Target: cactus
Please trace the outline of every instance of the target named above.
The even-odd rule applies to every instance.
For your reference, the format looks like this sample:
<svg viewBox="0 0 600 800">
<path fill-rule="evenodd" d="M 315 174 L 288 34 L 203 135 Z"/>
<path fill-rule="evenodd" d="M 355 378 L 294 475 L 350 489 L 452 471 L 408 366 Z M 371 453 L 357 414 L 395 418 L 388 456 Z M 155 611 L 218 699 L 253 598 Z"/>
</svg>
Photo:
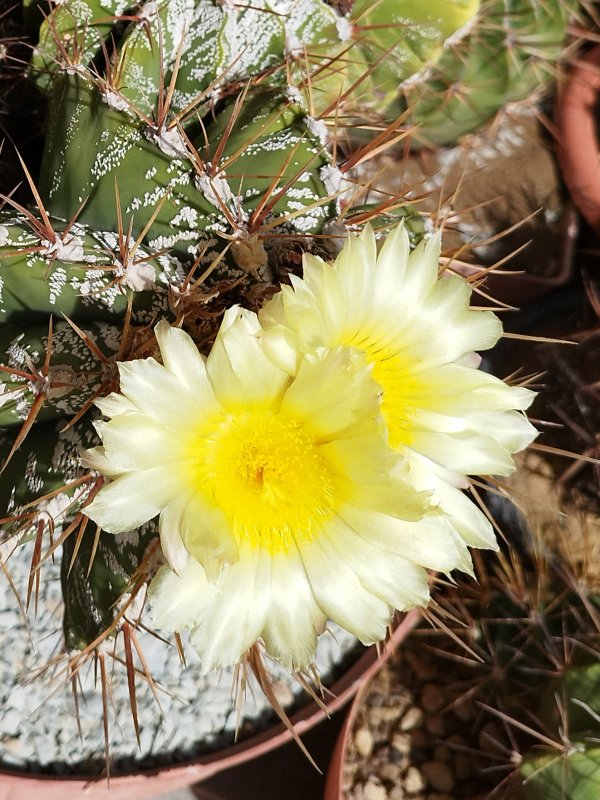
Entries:
<svg viewBox="0 0 600 800">
<path fill-rule="evenodd" d="M 600 749 L 597 745 L 600 732 L 600 707 L 598 690 L 600 686 L 600 666 L 597 662 L 583 666 L 570 668 L 547 688 L 541 699 L 539 713 L 546 727 L 563 746 L 562 752 L 533 750 L 525 752 L 520 767 L 521 775 L 525 778 L 519 800 L 561 800 L 565 798 L 576 800 L 590 800 L 597 795 L 600 778 Z"/>
<path fill-rule="evenodd" d="M 397 108 L 408 108 L 410 122 L 418 127 L 414 143 L 442 145 L 452 144 L 463 135 L 478 130 L 508 103 L 524 100 L 534 93 L 540 95 L 556 75 L 558 61 L 563 55 L 569 17 L 577 11 L 579 4 L 573 0 L 485 0 L 476 19 L 465 36 L 445 49 L 444 53 L 423 81 L 410 81 L 403 86 L 403 100 Z"/>
<path fill-rule="evenodd" d="M 19 158 L 26 179 L 17 198 L 7 191 L 0 212 L 0 461 L 4 468 L 0 493 L 1 541 L 34 542 L 29 602 L 45 560 L 61 545 L 65 643 L 85 654 L 119 628 L 119 603 L 124 592 L 136 593 L 150 574 L 148 554 L 156 543 L 156 526 L 145 526 L 136 537 L 115 537 L 93 529 L 80 510 L 99 484 L 79 463 L 79 453 L 94 444 L 93 402 L 118 387 L 116 362 L 156 353 L 151 325 L 163 315 L 186 326 L 204 352 L 210 347 L 224 309 L 236 301 L 257 309 L 290 270 L 298 269 L 302 251 L 335 248 L 331 225 L 339 214 L 338 229 L 376 217 L 380 226 L 403 215 L 415 244 L 423 235 L 423 222 L 411 209 L 389 201 L 376 208 L 363 205 L 360 187 L 343 204 L 339 196 L 346 186 L 335 138 L 338 122 L 394 103 L 397 83 L 428 67 L 442 52 L 444 41 L 471 20 L 480 3 L 474 0 L 356 2 L 348 13 L 320 0 L 260 2 L 238 6 L 207 0 L 170 0 L 140 3 L 132 12 L 122 0 L 66 0 L 47 9 L 35 0 L 23 0 L 25 26 L 38 39 L 28 72 L 49 105 L 40 170 L 35 179 Z"/>
</svg>

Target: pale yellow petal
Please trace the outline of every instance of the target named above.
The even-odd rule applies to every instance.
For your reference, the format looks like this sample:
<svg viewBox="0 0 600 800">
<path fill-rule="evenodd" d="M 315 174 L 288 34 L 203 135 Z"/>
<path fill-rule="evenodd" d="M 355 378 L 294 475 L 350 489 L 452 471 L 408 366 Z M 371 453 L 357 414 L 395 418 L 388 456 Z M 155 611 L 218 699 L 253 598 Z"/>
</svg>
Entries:
<svg viewBox="0 0 600 800">
<path fill-rule="evenodd" d="M 104 447 L 98 446 L 87 450 L 82 454 L 80 458 L 82 465 L 96 471 L 105 476 L 112 477 L 121 474 L 122 469 L 113 464 L 105 455 Z"/>
<path fill-rule="evenodd" d="M 261 332 L 260 337 L 261 344 L 265 353 L 276 366 L 281 370 L 291 375 L 296 375 L 302 355 L 298 347 L 297 338 L 296 334 L 287 326 L 273 324 L 268 329 Z"/>
<path fill-rule="evenodd" d="M 372 511 L 349 505 L 345 505 L 339 513 L 345 524 L 359 536 L 373 545 L 387 550 L 424 568 L 448 572 L 468 562 L 466 545 L 445 523 L 443 514 L 426 515 L 421 520 L 408 523 L 402 520 Z"/>
<path fill-rule="evenodd" d="M 307 669 L 314 659 L 316 647 L 317 636 L 325 627 L 326 618 L 316 602 L 302 562 L 294 546 L 287 553 L 277 553 L 272 557 L 271 594 L 269 609 L 261 635 L 268 653 L 277 659 L 287 668 L 293 670 Z"/>
<path fill-rule="evenodd" d="M 425 606 L 430 598 L 426 570 L 410 559 L 404 557 L 397 551 L 381 547 L 377 542 L 363 538 L 347 525 L 340 522 L 328 534 L 326 545 L 329 552 L 349 566 L 356 574 L 363 588 L 393 608 L 400 610 L 407 610 L 416 606 Z"/>
<path fill-rule="evenodd" d="M 197 492 L 183 497 L 181 501 L 179 522 L 181 538 L 186 548 L 195 559 L 201 563 L 211 579 L 218 573 L 221 564 L 234 562 L 239 558 L 238 547 L 231 523 L 227 518 L 220 507 L 211 502 L 211 498 Z"/>
<path fill-rule="evenodd" d="M 225 406 L 240 406 L 240 403 L 270 405 L 276 402 L 283 392 L 289 381 L 289 374 L 271 361 L 261 346 L 260 337 L 261 329 L 256 315 L 237 306 L 227 310 L 215 342 L 207 360 L 207 370 L 214 391 L 220 403 Z"/>
<path fill-rule="evenodd" d="M 218 589 L 207 581 L 204 571 L 199 564 L 190 558 L 179 575 L 165 566 L 161 567 L 149 586 L 148 593 L 151 618 L 156 626 L 170 632 L 180 632 L 187 628 L 193 628 L 207 607 L 212 607 Z"/>
<path fill-rule="evenodd" d="M 437 501 L 439 510 L 462 538 L 468 546 L 483 549 L 499 550 L 493 527 L 490 521 L 481 509 L 463 492 L 451 485 L 440 481 L 433 496 L 433 502 Z"/>
<path fill-rule="evenodd" d="M 159 514 L 163 507 L 167 505 L 178 492 L 178 478 L 169 470 L 162 467 L 158 467 L 153 469 L 129 473 L 119 476 L 100 490 L 90 505 L 85 507 L 84 512 L 104 530 L 111 533 L 117 533 L 133 530 Z"/>
<path fill-rule="evenodd" d="M 215 595 L 196 618 L 196 626 L 192 633 L 191 642 L 201 659 L 203 671 L 207 672 L 237 663 L 251 646 L 255 644 L 265 623 L 271 594 L 271 583 L 272 561 L 269 554 L 252 548 L 245 548 L 240 554 L 240 560 L 231 566 L 224 566 L 217 582 Z"/>
<path fill-rule="evenodd" d="M 378 416 L 380 405 L 380 389 L 371 376 L 371 369 L 362 356 L 348 348 L 340 347 L 332 350 L 321 351 L 313 355 L 308 355 L 301 361 L 296 378 L 286 391 L 281 404 L 281 413 L 299 419 L 305 419 L 307 428 L 314 432 L 314 436 L 331 438 L 345 432 L 349 435 L 358 425 L 361 429 L 366 418 L 373 429 L 372 418 Z"/>
<path fill-rule="evenodd" d="M 178 574 L 182 574 L 187 564 L 189 556 L 188 551 L 183 542 L 182 535 L 182 517 L 186 504 L 186 498 L 177 497 L 162 509 L 159 519 L 159 528 L 161 547 L 164 556 L 173 571 Z"/>
<path fill-rule="evenodd" d="M 159 464 L 176 464 L 181 458 L 181 443 L 171 430 L 154 419 L 139 413 L 124 413 L 105 423 L 102 427 L 101 435 L 106 456 L 112 464 L 123 472 L 134 470 L 148 470 Z"/>
<path fill-rule="evenodd" d="M 186 386 L 182 386 L 176 375 L 151 358 L 119 363 L 120 389 L 129 401 L 134 404 L 139 411 L 155 420 L 160 424 L 167 424 L 174 428 L 187 428 L 191 421 L 206 411 Z"/>
<path fill-rule="evenodd" d="M 114 417 L 124 413 L 140 411 L 136 405 L 129 400 L 124 395 L 113 392 L 107 396 L 95 399 L 95 404 L 105 416 Z"/>
<path fill-rule="evenodd" d="M 196 398 L 197 402 L 207 410 L 216 405 L 216 400 L 209 380 L 206 371 L 205 361 L 191 337 L 181 329 L 173 327 L 164 319 L 155 326 L 155 334 L 160 348 L 162 361 L 165 367 L 176 376 L 181 386 L 186 387 Z"/>
<path fill-rule="evenodd" d="M 392 610 L 389 604 L 365 589 L 356 573 L 344 560 L 340 560 L 328 543 L 328 536 L 322 534 L 312 541 L 298 543 L 298 548 L 316 601 L 326 616 L 353 634 L 364 644 L 369 644 L 383 639 L 390 620 Z"/>
</svg>

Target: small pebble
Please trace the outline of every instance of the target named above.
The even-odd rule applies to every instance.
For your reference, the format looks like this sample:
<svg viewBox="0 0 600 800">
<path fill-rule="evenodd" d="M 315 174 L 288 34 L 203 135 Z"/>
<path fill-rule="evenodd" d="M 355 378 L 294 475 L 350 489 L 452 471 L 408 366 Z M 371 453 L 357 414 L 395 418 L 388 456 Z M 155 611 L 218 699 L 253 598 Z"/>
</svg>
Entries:
<svg viewBox="0 0 600 800">
<path fill-rule="evenodd" d="M 393 749 L 404 755 L 409 753 L 411 749 L 412 745 L 412 741 L 410 735 L 407 733 L 394 733 L 391 743 Z"/>
<path fill-rule="evenodd" d="M 378 773 L 381 778 L 393 785 L 399 784 L 401 780 L 403 772 L 404 771 L 400 765 L 393 762 L 386 762 L 380 766 Z"/>
<path fill-rule="evenodd" d="M 411 706 L 404 715 L 400 723 L 400 729 L 403 731 L 411 731 L 422 727 L 424 719 L 423 710 L 417 706 Z"/>
<path fill-rule="evenodd" d="M 385 787 L 381 784 L 371 780 L 369 780 L 364 786 L 364 795 L 363 793 L 364 800 L 388 800 L 388 796 Z"/>
<path fill-rule="evenodd" d="M 469 722 L 473 720 L 475 716 L 475 708 L 473 704 L 470 700 L 464 699 L 453 705 L 453 712 L 460 721 L 465 722 Z"/>
<path fill-rule="evenodd" d="M 439 687 L 432 683 L 427 683 L 423 688 L 421 695 L 421 704 L 425 711 L 432 712 L 438 711 L 444 704 L 444 697 Z"/>
<path fill-rule="evenodd" d="M 354 787 L 352 796 L 353 800 L 364 800 L 364 789 L 363 784 L 359 783 Z"/>
<path fill-rule="evenodd" d="M 374 742 L 373 736 L 368 727 L 363 726 L 357 730 L 354 736 L 354 740 L 357 751 L 364 758 L 368 758 L 371 754 L 373 750 Z"/>
<path fill-rule="evenodd" d="M 422 791 L 425 787 L 425 781 L 421 772 L 417 767 L 413 766 L 408 768 L 404 781 L 404 787 L 406 792 L 413 794 Z"/>
<path fill-rule="evenodd" d="M 403 711 L 396 706 L 392 705 L 390 706 L 383 706 L 372 710 L 372 717 L 373 723 L 377 726 L 387 723 L 392 723 L 402 716 Z"/>
<path fill-rule="evenodd" d="M 435 747 L 433 751 L 433 761 L 439 761 L 448 762 L 452 761 L 452 751 L 447 745 L 441 744 Z"/>
<path fill-rule="evenodd" d="M 457 780 L 462 781 L 466 780 L 472 777 L 474 770 L 473 757 L 464 753 L 456 753 L 453 758 L 454 772 Z"/>
<path fill-rule="evenodd" d="M 444 736 L 446 732 L 446 723 L 443 717 L 436 715 L 425 716 L 425 726 L 427 731 L 433 736 L 438 738 Z"/>
<path fill-rule="evenodd" d="M 355 776 L 355 770 L 353 765 L 345 764 L 342 773 L 342 778 L 341 782 L 343 791 L 346 792 L 351 789 L 354 784 Z"/>
<path fill-rule="evenodd" d="M 429 761 L 421 765 L 421 770 L 426 779 L 429 786 L 433 789 L 439 792 L 449 792 L 453 789 L 455 782 L 455 777 L 450 767 L 446 763 L 438 761 Z"/>
</svg>

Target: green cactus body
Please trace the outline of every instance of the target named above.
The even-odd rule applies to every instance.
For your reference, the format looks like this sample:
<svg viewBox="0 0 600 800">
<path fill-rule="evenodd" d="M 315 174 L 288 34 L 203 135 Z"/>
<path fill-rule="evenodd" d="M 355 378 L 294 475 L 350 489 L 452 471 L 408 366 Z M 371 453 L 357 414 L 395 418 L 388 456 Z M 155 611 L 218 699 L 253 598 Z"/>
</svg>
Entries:
<svg viewBox="0 0 600 800">
<path fill-rule="evenodd" d="M 600 735 L 600 664 L 593 662 L 585 665 L 568 667 L 560 677 L 551 682 L 541 696 L 538 715 L 546 731 L 552 734 L 557 741 L 565 740 L 565 748 L 562 753 L 534 750 L 525 753 L 520 768 L 521 775 L 525 778 L 519 800 L 592 800 L 597 797 L 600 783 L 600 750 L 597 746 Z"/>
<path fill-rule="evenodd" d="M 100 532 L 98 539 L 92 535 L 83 535 L 79 548 L 75 552 L 76 542 L 74 536 L 66 538 L 61 565 L 61 579 L 65 606 L 63 624 L 66 647 L 76 649 L 82 649 L 106 634 L 113 624 L 115 613 L 124 600 L 123 593 L 130 589 L 131 578 L 142 561 L 148 548 L 158 535 L 157 525 L 150 523 L 131 533 L 114 535 Z"/>
<path fill-rule="evenodd" d="M 323 0 L 274 0 L 235 5 L 211 0 L 169 0 L 145 3 L 137 13 L 137 22 L 129 27 L 119 45 L 119 53 L 113 64 L 113 87 L 142 112 L 151 114 L 161 64 L 165 69 L 165 86 L 171 78 L 171 70 L 179 53 L 173 108 L 182 109 L 212 84 L 215 89 L 259 76 L 280 89 L 291 79 L 300 87 L 309 107 L 318 114 L 336 103 L 343 94 L 352 107 L 382 111 L 382 98 L 394 99 L 398 82 L 409 78 L 440 57 L 444 41 L 469 22 L 478 10 L 480 0 L 432 0 L 426 4 L 416 0 L 385 0 L 379 3 L 357 0 L 348 15 L 342 15 Z M 65 0 L 41 27 L 40 42 L 33 63 L 40 85 L 47 90 L 65 58 L 59 43 L 66 34 L 77 43 L 70 65 L 72 73 L 85 66 L 97 52 L 110 30 L 107 20 L 124 12 L 122 0 Z M 353 100 L 345 96 L 356 81 L 360 82 Z"/>
<path fill-rule="evenodd" d="M 56 236 L 55 241 L 45 240 L 22 215 L 8 214 L 0 218 L 0 323 L 47 323 L 50 315 L 65 315 L 76 320 L 113 320 L 125 314 L 130 294 L 134 294 L 133 319 L 137 322 L 148 322 L 168 310 L 168 288 L 172 283 L 181 281 L 182 271 L 170 256 L 152 257 L 140 246 L 124 264 L 120 259 L 119 236 L 111 231 L 92 231 L 78 223 L 69 227 L 64 220 L 50 219 Z M 130 254 L 134 242 L 127 242 Z"/>
<path fill-rule="evenodd" d="M 3 526 L 3 535 L 8 536 L 19 533 L 21 539 L 26 539 L 35 533 L 41 522 L 42 528 L 59 527 L 71 520 L 90 490 L 86 484 L 74 485 L 63 491 L 65 486 L 78 483 L 88 472 L 81 464 L 80 455 L 83 449 L 96 444 L 96 434 L 88 417 L 65 429 L 65 420 L 37 423 L 5 468 L 0 483 L 0 507 L 3 511 L 3 515 L 14 519 Z M 4 463 L 11 450 L 16 435 L 14 430 L 7 430 L 0 435 L 0 461 Z"/>
<path fill-rule="evenodd" d="M 42 370 L 48 347 L 48 328 L 44 326 L 22 326 L 8 325 L 0 326 L 0 363 L 21 373 L 35 370 L 32 378 L 28 379 L 19 374 L 0 370 L 0 427 L 24 423 L 39 396 L 43 396 L 43 402 L 36 419 L 40 421 L 75 415 L 102 387 L 110 385 L 111 378 L 106 363 L 100 359 L 93 348 L 94 344 L 107 358 L 115 355 L 119 347 L 121 330 L 116 326 L 101 322 L 84 323 L 82 331 L 93 345 L 91 349 L 78 333 L 67 322 L 57 322 L 52 333 L 47 375 L 36 375 Z"/>
<path fill-rule="evenodd" d="M 535 91 L 542 90 L 553 76 L 556 62 L 561 55 L 569 16 L 578 5 L 573 0 L 488 0 L 482 5 L 478 18 L 467 35 L 456 44 L 447 48 L 424 82 L 416 81 L 404 86 L 404 102 L 397 109 L 409 108 L 411 122 L 418 126 L 417 141 L 439 145 L 451 144 L 463 135 L 477 130 L 509 102 L 524 100 Z"/>
<path fill-rule="evenodd" d="M 128 0 L 67 0 L 67 2 L 55 4 L 40 27 L 39 41 L 31 60 L 31 67 L 39 87 L 46 91 L 50 89 L 54 78 L 62 65 L 74 69 L 89 62 L 98 51 L 113 27 L 113 18 L 123 14 L 130 6 Z M 42 21 L 39 17 L 39 0 L 24 0 L 24 7 L 27 18 L 33 23 L 34 18 L 38 15 L 38 25 Z"/>
<path fill-rule="evenodd" d="M 370 31 L 361 41 L 368 65 L 373 68 L 373 97 L 379 99 L 379 110 L 385 109 L 397 96 L 398 87 L 403 81 L 412 80 L 428 65 L 434 64 L 442 54 L 444 42 L 459 31 L 473 19 L 479 7 L 479 0 L 455 0 L 450 3 L 438 0 L 426 2 L 419 0 L 384 0 L 375 4 L 369 0 L 357 0 L 353 8 L 352 16 L 357 22 L 358 31 L 355 36 L 361 37 L 361 30 Z"/>
<path fill-rule="evenodd" d="M 583 751 L 574 748 L 572 752 L 564 755 L 558 754 L 546 754 L 542 755 L 538 753 L 526 755 L 520 767 L 521 774 L 526 779 L 518 794 L 518 800 L 597 800 L 600 781 L 600 748 L 593 747 Z"/>
<path fill-rule="evenodd" d="M 552 682 L 541 698 L 538 714 L 548 729 L 558 731 L 562 723 L 560 709 L 557 705 L 556 698 L 560 697 L 560 705 L 564 707 L 568 715 L 568 736 L 570 740 L 582 742 L 589 738 L 600 737 L 600 663 L 594 662 L 579 666 L 570 666 L 561 677 Z"/>
<path fill-rule="evenodd" d="M 134 219 L 133 235 L 138 235 L 155 215 L 147 238 L 152 248 L 171 248 L 180 258 L 192 258 L 201 246 L 212 245 L 207 260 L 219 249 L 215 234 L 236 232 L 226 214 L 238 221 L 240 230 L 272 184 L 274 193 L 291 181 L 299 186 L 283 193 L 270 213 L 283 219 L 291 218 L 287 230 L 315 234 L 336 209 L 333 201 L 320 202 L 329 195 L 326 183 L 318 174 L 330 161 L 320 140 L 308 128 L 299 107 L 279 103 L 266 96 L 263 102 L 244 107 L 221 155 L 221 164 L 231 160 L 231 166 L 221 170 L 211 160 L 227 125 L 231 108 L 205 127 L 205 135 L 211 144 L 207 152 L 203 146 L 204 132 L 193 138 L 204 160 L 195 166 L 178 129 L 157 134 L 126 113 L 107 106 L 94 84 L 77 74 L 59 80 L 56 114 L 51 126 L 41 178 L 41 189 L 48 209 L 62 217 L 88 199 L 79 219 L 98 229 L 110 229 L 116 218 L 115 181 L 118 186 L 123 216 Z M 87 130 L 84 143 L 74 134 L 79 129 Z M 303 206 L 307 212 L 298 215 Z"/>
</svg>

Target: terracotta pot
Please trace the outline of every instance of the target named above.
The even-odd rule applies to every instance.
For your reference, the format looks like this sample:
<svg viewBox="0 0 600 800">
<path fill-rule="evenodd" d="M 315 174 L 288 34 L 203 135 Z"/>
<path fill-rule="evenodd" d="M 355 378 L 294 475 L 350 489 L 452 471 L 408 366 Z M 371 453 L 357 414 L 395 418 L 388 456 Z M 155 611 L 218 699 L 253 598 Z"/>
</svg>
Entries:
<svg viewBox="0 0 600 800">
<path fill-rule="evenodd" d="M 344 800 L 342 789 L 343 768 L 350 735 L 357 715 L 362 705 L 364 697 L 370 689 L 370 678 L 375 675 L 412 630 L 420 619 L 420 612 L 416 609 L 407 614 L 395 630 L 379 658 L 364 674 L 359 688 L 339 735 L 330 761 L 324 794 L 324 800 Z"/>
<path fill-rule="evenodd" d="M 557 152 L 565 182 L 579 211 L 596 232 L 600 235 L 600 153 L 596 114 L 600 84 L 600 46 L 596 46 L 578 59 L 559 89 L 555 112 L 555 120 L 558 130 L 558 141 Z"/>
<path fill-rule="evenodd" d="M 111 778 L 109 789 L 105 780 L 92 777 L 64 777 L 0 770 L 0 800 L 42 800 L 66 800 L 70 798 L 88 800 L 143 800 L 202 781 L 220 772 L 257 757 L 288 742 L 292 737 L 283 725 L 277 725 L 236 745 L 196 759 L 169 767 L 135 773 Z M 369 647 L 336 683 L 329 688 L 333 696 L 326 704 L 327 713 L 314 702 L 308 704 L 290 718 L 297 733 L 301 735 L 346 704 L 377 670 L 414 625 L 417 618 L 417 612 L 409 612 L 400 622 L 378 656 L 376 647 Z"/>
</svg>

